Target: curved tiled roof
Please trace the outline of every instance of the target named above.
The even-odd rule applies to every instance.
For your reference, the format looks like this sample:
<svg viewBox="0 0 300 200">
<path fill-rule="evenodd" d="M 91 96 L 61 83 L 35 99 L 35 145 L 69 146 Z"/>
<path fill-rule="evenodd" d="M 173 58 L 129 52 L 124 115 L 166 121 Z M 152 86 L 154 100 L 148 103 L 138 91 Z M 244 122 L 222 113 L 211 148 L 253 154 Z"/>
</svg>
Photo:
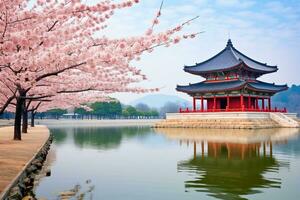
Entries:
<svg viewBox="0 0 300 200">
<path fill-rule="evenodd" d="M 274 72 L 278 70 L 277 66 L 271 66 L 264 63 L 259 62 L 245 55 L 234 48 L 230 39 L 229 38 L 226 48 L 221 51 L 221 52 L 209 59 L 201 63 L 197 63 L 196 65 L 192 66 L 186 66 L 184 67 L 184 71 L 194 74 L 200 74 L 217 71 L 223 71 L 233 69 L 237 67 L 243 66 L 247 68 L 251 71 L 256 71 L 262 73 L 269 73 Z"/>
<path fill-rule="evenodd" d="M 287 85 L 277 85 L 273 84 L 260 81 L 256 81 L 258 82 L 249 82 L 247 85 L 248 88 L 249 86 L 251 90 L 252 89 L 260 91 L 265 91 L 278 92 L 289 89 Z"/>
<path fill-rule="evenodd" d="M 214 92 L 230 90 L 238 88 L 242 88 L 246 82 L 247 81 L 237 80 L 235 81 L 217 82 L 205 82 L 205 81 L 194 84 L 190 84 L 186 86 L 180 86 L 178 85 L 176 89 L 178 91 L 190 93 L 203 92 Z"/>
<path fill-rule="evenodd" d="M 288 89 L 287 85 L 278 85 L 267 83 L 260 81 L 250 82 L 242 80 L 232 80 L 234 81 L 216 82 L 207 82 L 205 81 L 194 84 L 190 84 L 185 86 L 180 86 L 179 84 L 176 88 L 177 91 L 179 91 L 187 93 L 195 93 L 214 92 L 227 91 L 240 89 L 243 88 L 248 88 L 252 90 L 261 91 L 271 92 L 274 93 Z"/>
</svg>

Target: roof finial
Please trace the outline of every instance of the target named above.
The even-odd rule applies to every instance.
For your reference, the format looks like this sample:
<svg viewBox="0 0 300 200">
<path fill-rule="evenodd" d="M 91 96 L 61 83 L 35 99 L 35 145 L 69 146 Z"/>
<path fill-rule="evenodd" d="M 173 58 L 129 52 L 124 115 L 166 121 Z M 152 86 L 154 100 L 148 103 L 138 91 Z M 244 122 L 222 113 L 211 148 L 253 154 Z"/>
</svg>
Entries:
<svg viewBox="0 0 300 200">
<path fill-rule="evenodd" d="M 229 38 L 227 43 L 227 47 L 232 47 L 233 46 L 230 38 Z"/>
</svg>

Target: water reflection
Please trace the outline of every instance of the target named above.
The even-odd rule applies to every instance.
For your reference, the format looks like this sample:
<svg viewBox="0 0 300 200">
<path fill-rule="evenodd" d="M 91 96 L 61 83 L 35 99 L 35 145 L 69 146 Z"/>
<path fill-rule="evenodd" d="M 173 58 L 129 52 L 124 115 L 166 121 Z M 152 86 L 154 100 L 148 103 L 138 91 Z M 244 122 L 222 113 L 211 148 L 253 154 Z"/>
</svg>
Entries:
<svg viewBox="0 0 300 200">
<path fill-rule="evenodd" d="M 281 179 L 277 178 L 274 174 L 279 173 L 279 168 L 288 166 L 288 161 L 278 160 L 273 156 L 273 146 L 278 144 L 287 143 L 288 139 L 298 136 L 298 129 L 267 129 L 251 131 L 247 130 L 240 130 L 186 129 L 157 129 L 156 131 L 164 135 L 171 140 L 178 140 L 181 145 L 186 145 L 193 149 L 193 154 L 192 158 L 178 162 L 178 172 L 187 173 L 190 180 L 185 180 L 185 187 L 187 192 L 191 191 L 204 192 L 213 197 L 220 199 L 246 199 L 245 196 L 262 192 L 263 188 L 281 188 Z"/>
<path fill-rule="evenodd" d="M 60 127 L 51 127 L 51 131 L 54 135 L 54 143 L 51 148 L 56 154 L 56 159 L 51 165 L 51 177 L 43 177 L 37 189 L 37 197 L 44 197 L 55 200 L 62 191 L 68 191 L 78 184 L 82 185 L 88 179 L 92 179 L 96 189 L 91 193 L 94 199 L 110 199 L 151 200 L 178 199 L 182 200 L 201 199 L 282 199 L 292 199 L 291 195 L 296 197 L 300 195 L 299 184 L 300 152 L 300 138 L 297 129 L 234 130 L 192 129 L 152 129 L 148 127 Z M 90 194 L 86 194 L 82 199 L 89 199 Z M 88 191 L 89 187 L 83 187 L 81 191 Z"/>
<path fill-rule="evenodd" d="M 54 141 L 56 145 L 59 145 L 64 143 L 67 138 L 67 130 L 65 129 L 60 129 L 59 128 L 51 130 L 52 135 L 54 136 Z"/>
<path fill-rule="evenodd" d="M 95 127 L 70 127 L 66 128 L 50 128 L 54 138 L 55 143 L 59 145 L 65 143 L 69 141 L 73 143 L 80 148 L 88 148 L 101 149 L 105 150 L 118 148 L 121 143 L 123 139 L 129 139 L 134 137 L 138 139 L 139 138 L 141 139 L 146 137 L 151 133 L 151 129 L 148 127 L 125 127 L 121 128 L 117 127 L 101 127 L 103 128 Z"/>
</svg>

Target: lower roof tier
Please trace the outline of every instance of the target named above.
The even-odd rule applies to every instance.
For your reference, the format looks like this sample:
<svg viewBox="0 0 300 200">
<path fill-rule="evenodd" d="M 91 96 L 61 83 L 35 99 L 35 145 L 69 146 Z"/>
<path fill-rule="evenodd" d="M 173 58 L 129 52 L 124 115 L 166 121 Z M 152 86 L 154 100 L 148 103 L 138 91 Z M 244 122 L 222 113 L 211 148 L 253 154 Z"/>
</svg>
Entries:
<svg viewBox="0 0 300 200">
<path fill-rule="evenodd" d="M 277 85 L 260 81 L 253 81 L 237 80 L 233 80 L 235 81 L 214 82 L 209 82 L 205 81 L 193 84 L 185 85 L 187 86 L 182 86 L 178 85 L 175 90 L 182 92 L 190 94 L 201 93 L 206 93 L 221 92 L 237 90 L 246 89 L 254 91 L 262 92 L 275 93 L 289 89 L 287 85 Z"/>
</svg>

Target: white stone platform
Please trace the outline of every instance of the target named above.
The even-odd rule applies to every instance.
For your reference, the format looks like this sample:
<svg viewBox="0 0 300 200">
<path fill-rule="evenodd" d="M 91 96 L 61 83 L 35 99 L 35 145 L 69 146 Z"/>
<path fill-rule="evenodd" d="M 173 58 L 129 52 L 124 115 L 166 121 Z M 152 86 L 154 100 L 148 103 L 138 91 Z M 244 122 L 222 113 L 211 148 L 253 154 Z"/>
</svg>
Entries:
<svg viewBox="0 0 300 200">
<path fill-rule="evenodd" d="M 167 113 L 166 116 L 167 121 L 169 119 L 173 120 L 174 119 L 180 120 L 195 119 L 269 119 L 270 117 L 269 113 L 267 112 L 207 112 L 199 113 L 201 112 L 196 112 L 194 113 Z"/>
<path fill-rule="evenodd" d="M 295 128 L 299 127 L 299 122 L 297 121 L 297 117 L 296 113 L 289 113 L 255 112 L 204 112 L 202 113 L 198 112 L 192 113 L 166 113 L 166 120 L 160 122 L 155 125 L 155 127 L 166 128 L 170 127 L 179 128 L 227 128 L 240 129 L 247 128 L 245 129 L 268 128 L 277 128 L 282 127 L 289 128 Z"/>
</svg>

